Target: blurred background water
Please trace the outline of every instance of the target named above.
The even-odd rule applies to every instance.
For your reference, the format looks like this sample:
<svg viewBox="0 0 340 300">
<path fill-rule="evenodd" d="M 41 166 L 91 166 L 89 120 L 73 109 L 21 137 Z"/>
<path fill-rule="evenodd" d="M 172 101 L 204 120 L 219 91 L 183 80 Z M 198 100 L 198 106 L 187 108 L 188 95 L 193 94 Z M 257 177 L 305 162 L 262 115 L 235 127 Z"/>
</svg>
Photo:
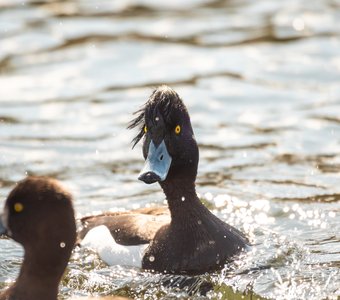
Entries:
<svg viewBox="0 0 340 300">
<path fill-rule="evenodd" d="M 199 297 L 198 288 L 203 281 L 213 283 L 214 287 L 205 297 L 239 299 L 243 293 L 253 297 L 277 299 L 337 299 L 340 295 L 340 52 L 340 0 L 294 0 L 281 1 L 223 0 L 153 1 L 149 0 L 85 1 L 0 0 L 0 207 L 14 183 L 29 174 L 52 176 L 62 181 L 75 195 L 75 207 L 78 216 L 105 210 L 119 210 L 163 204 L 164 197 L 158 185 L 148 186 L 137 180 L 137 175 L 143 164 L 140 145 L 132 151 L 130 142 L 135 132 L 125 130 L 133 112 L 139 108 L 158 84 L 168 84 L 180 94 L 188 107 L 200 149 L 200 161 L 197 188 L 203 200 L 220 218 L 244 231 L 255 245 L 250 253 L 216 273 L 197 277 L 197 284 L 186 290 L 176 288 L 176 284 L 186 279 L 174 276 L 165 279 L 174 283 L 171 288 L 163 285 L 164 276 L 150 274 L 123 266 L 110 268 L 101 262 L 96 255 L 83 249 L 76 249 L 61 288 L 62 300 L 70 295 L 117 294 L 147 299 Z M 11 241 L 2 239 L 0 243 L 0 290 L 15 280 L 22 258 L 22 248 Z"/>
</svg>

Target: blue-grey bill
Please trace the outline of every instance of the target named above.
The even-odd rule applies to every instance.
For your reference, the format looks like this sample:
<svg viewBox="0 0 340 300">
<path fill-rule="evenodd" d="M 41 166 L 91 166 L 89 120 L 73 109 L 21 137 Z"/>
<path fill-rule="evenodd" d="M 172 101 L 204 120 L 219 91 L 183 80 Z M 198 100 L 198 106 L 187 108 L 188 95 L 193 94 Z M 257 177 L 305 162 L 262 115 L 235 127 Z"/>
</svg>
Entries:
<svg viewBox="0 0 340 300">
<path fill-rule="evenodd" d="M 152 140 L 150 143 L 147 158 L 145 162 L 145 164 L 139 175 L 139 177 L 141 177 L 145 174 L 149 173 L 153 173 L 157 175 L 160 179 L 160 181 L 164 181 L 166 179 L 168 172 L 170 168 L 172 159 L 167 150 L 164 140 L 158 145 L 157 149 Z"/>
<path fill-rule="evenodd" d="M 0 214 L 0 237 L 3 233 L 4 235 L 7 231 L 7 230 L 3 223 L 3 216 L 4 215 Z"/>
</svg>

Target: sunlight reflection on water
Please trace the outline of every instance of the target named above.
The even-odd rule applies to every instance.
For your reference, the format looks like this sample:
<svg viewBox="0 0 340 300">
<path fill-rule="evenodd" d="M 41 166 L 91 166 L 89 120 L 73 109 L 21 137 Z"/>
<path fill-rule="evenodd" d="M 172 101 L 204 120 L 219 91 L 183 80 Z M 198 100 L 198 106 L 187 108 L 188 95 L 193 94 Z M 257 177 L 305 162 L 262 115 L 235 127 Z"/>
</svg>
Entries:
<svg viewBox="0 0 340 300">
<path fill-rule="evenodd" d="M 340 120 L 340 44 L 339 39 L 340 1 L 245 1 L 241 2 L 203 0 L 159 2 L 145 0 L 123 1 L 1 1 L 0 5 L 0 193 L 3 200 L 14 184 L 28 174 L 47 175 L 61 180 L 74 193 L 77 216 L 108 210 L 121 210 L 163 204 L 164 196 L 157 185 L 146 186 L 136 180 L 143 163 L 140 145 L 130 152 L 133 133 L 125 130 L 133 112 L 142 105 L 156 85 L 163 83 L 171 85 L 181 95 L 189 109 L 200 151 L 200 162 L 197 188 L 204 203 L 222 219 L 247 233 L 253 244 L 252 251 L 225 267 L 222 272 L 192 278 L 150 274 L 124 266 L 108 267 L 87 249 L 76 249 L 61 288 L 61 297 L 66 299 L 69 295 L 110 294 L 129 295 L 136 298 L 195 297 L 210 284 L 214 287 L 205 297 L 240 299 L 240 292 L 248 292 L 248 297 L 268 297 L 274 299 L 335 299 L 340 296 L 339 281 L 340 244 L 339 240 Z M 7 286 L 17 275 L 22 258 L 22 247 L 3 238 L 0 242 L 0 288 Z M 186 288 L 177 289 L 185 283 Z"/>
</svg>

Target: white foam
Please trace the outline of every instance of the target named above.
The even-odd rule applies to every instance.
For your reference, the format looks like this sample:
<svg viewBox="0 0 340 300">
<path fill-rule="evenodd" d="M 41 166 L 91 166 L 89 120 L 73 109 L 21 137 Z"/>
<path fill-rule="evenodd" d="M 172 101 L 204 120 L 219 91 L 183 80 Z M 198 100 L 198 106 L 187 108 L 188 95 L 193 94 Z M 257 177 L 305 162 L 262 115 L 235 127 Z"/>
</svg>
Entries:
<svg viewBox="0 0 340 300">
<path fill-rule="evenodd" d="M 144 254 L 145 249 L 149 246 L 145 244 L 133 246 L 126 246 L 118 244 L 115 240 L 111 234 L 109 230 L 105 225 L 101 225 L 92 229 L 88 232 L 84 238 L 81 243 L 82 246 L 89 248 L 97 252 L 99 256 L 103 261 L 109 265 L 121 265 L 137 267 L 141 268 L 142 259 Z"/>
</svg>

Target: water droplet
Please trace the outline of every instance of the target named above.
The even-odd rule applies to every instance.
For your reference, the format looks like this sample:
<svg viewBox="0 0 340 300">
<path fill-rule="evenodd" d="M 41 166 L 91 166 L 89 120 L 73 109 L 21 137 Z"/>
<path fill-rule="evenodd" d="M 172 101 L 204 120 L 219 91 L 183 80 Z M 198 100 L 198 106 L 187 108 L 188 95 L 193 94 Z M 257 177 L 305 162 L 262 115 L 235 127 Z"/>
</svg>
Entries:
<svg viewBox="0 0 340 300">
<path fill-rule="evenodd" d="M 329 217 L 334 218 L 336 215 L 334 211 L 330 211 L 328 214 Z"/>
<path fill-rule="evenodd" d="M 295 18 L 293 21 L 292 25 L 295 30 L 297 31 L 301 31 L 305 29 L 305 24 L 303 19 L 299 18 Z"/>
<path fill-rule="evenodd" d="M 215 241 L 211 240 L 209 242 L 210 246 L 211 245 L 215 244 Z"/>
<path fill-rule="evenodd" d="M 181 199 L 184 203 L 185 200 L 185 197 L 183 195 Z"/>
<path fill-rule="evenodd" d="M 155 117 L 155 121 L 159 121 L 159 117 Z"/>
<path fill-rule="evenodd" d="M 201 225 L 202 223 L 202 221 L 200 220 L 198 220 L 198 224 Z"/>
<path fill-rule="evenodd" d="M 61 242 L 60 245 L 61 248 L 65 248 L 66 244 L 63 242 Z"/>
<path fill-rule="evenodd" d="M 151 255 L 150 257 L 149 255 L 149 260 L 150 262 L 154 262 L 155 261 L 155 257 Z"/>
</svg>

